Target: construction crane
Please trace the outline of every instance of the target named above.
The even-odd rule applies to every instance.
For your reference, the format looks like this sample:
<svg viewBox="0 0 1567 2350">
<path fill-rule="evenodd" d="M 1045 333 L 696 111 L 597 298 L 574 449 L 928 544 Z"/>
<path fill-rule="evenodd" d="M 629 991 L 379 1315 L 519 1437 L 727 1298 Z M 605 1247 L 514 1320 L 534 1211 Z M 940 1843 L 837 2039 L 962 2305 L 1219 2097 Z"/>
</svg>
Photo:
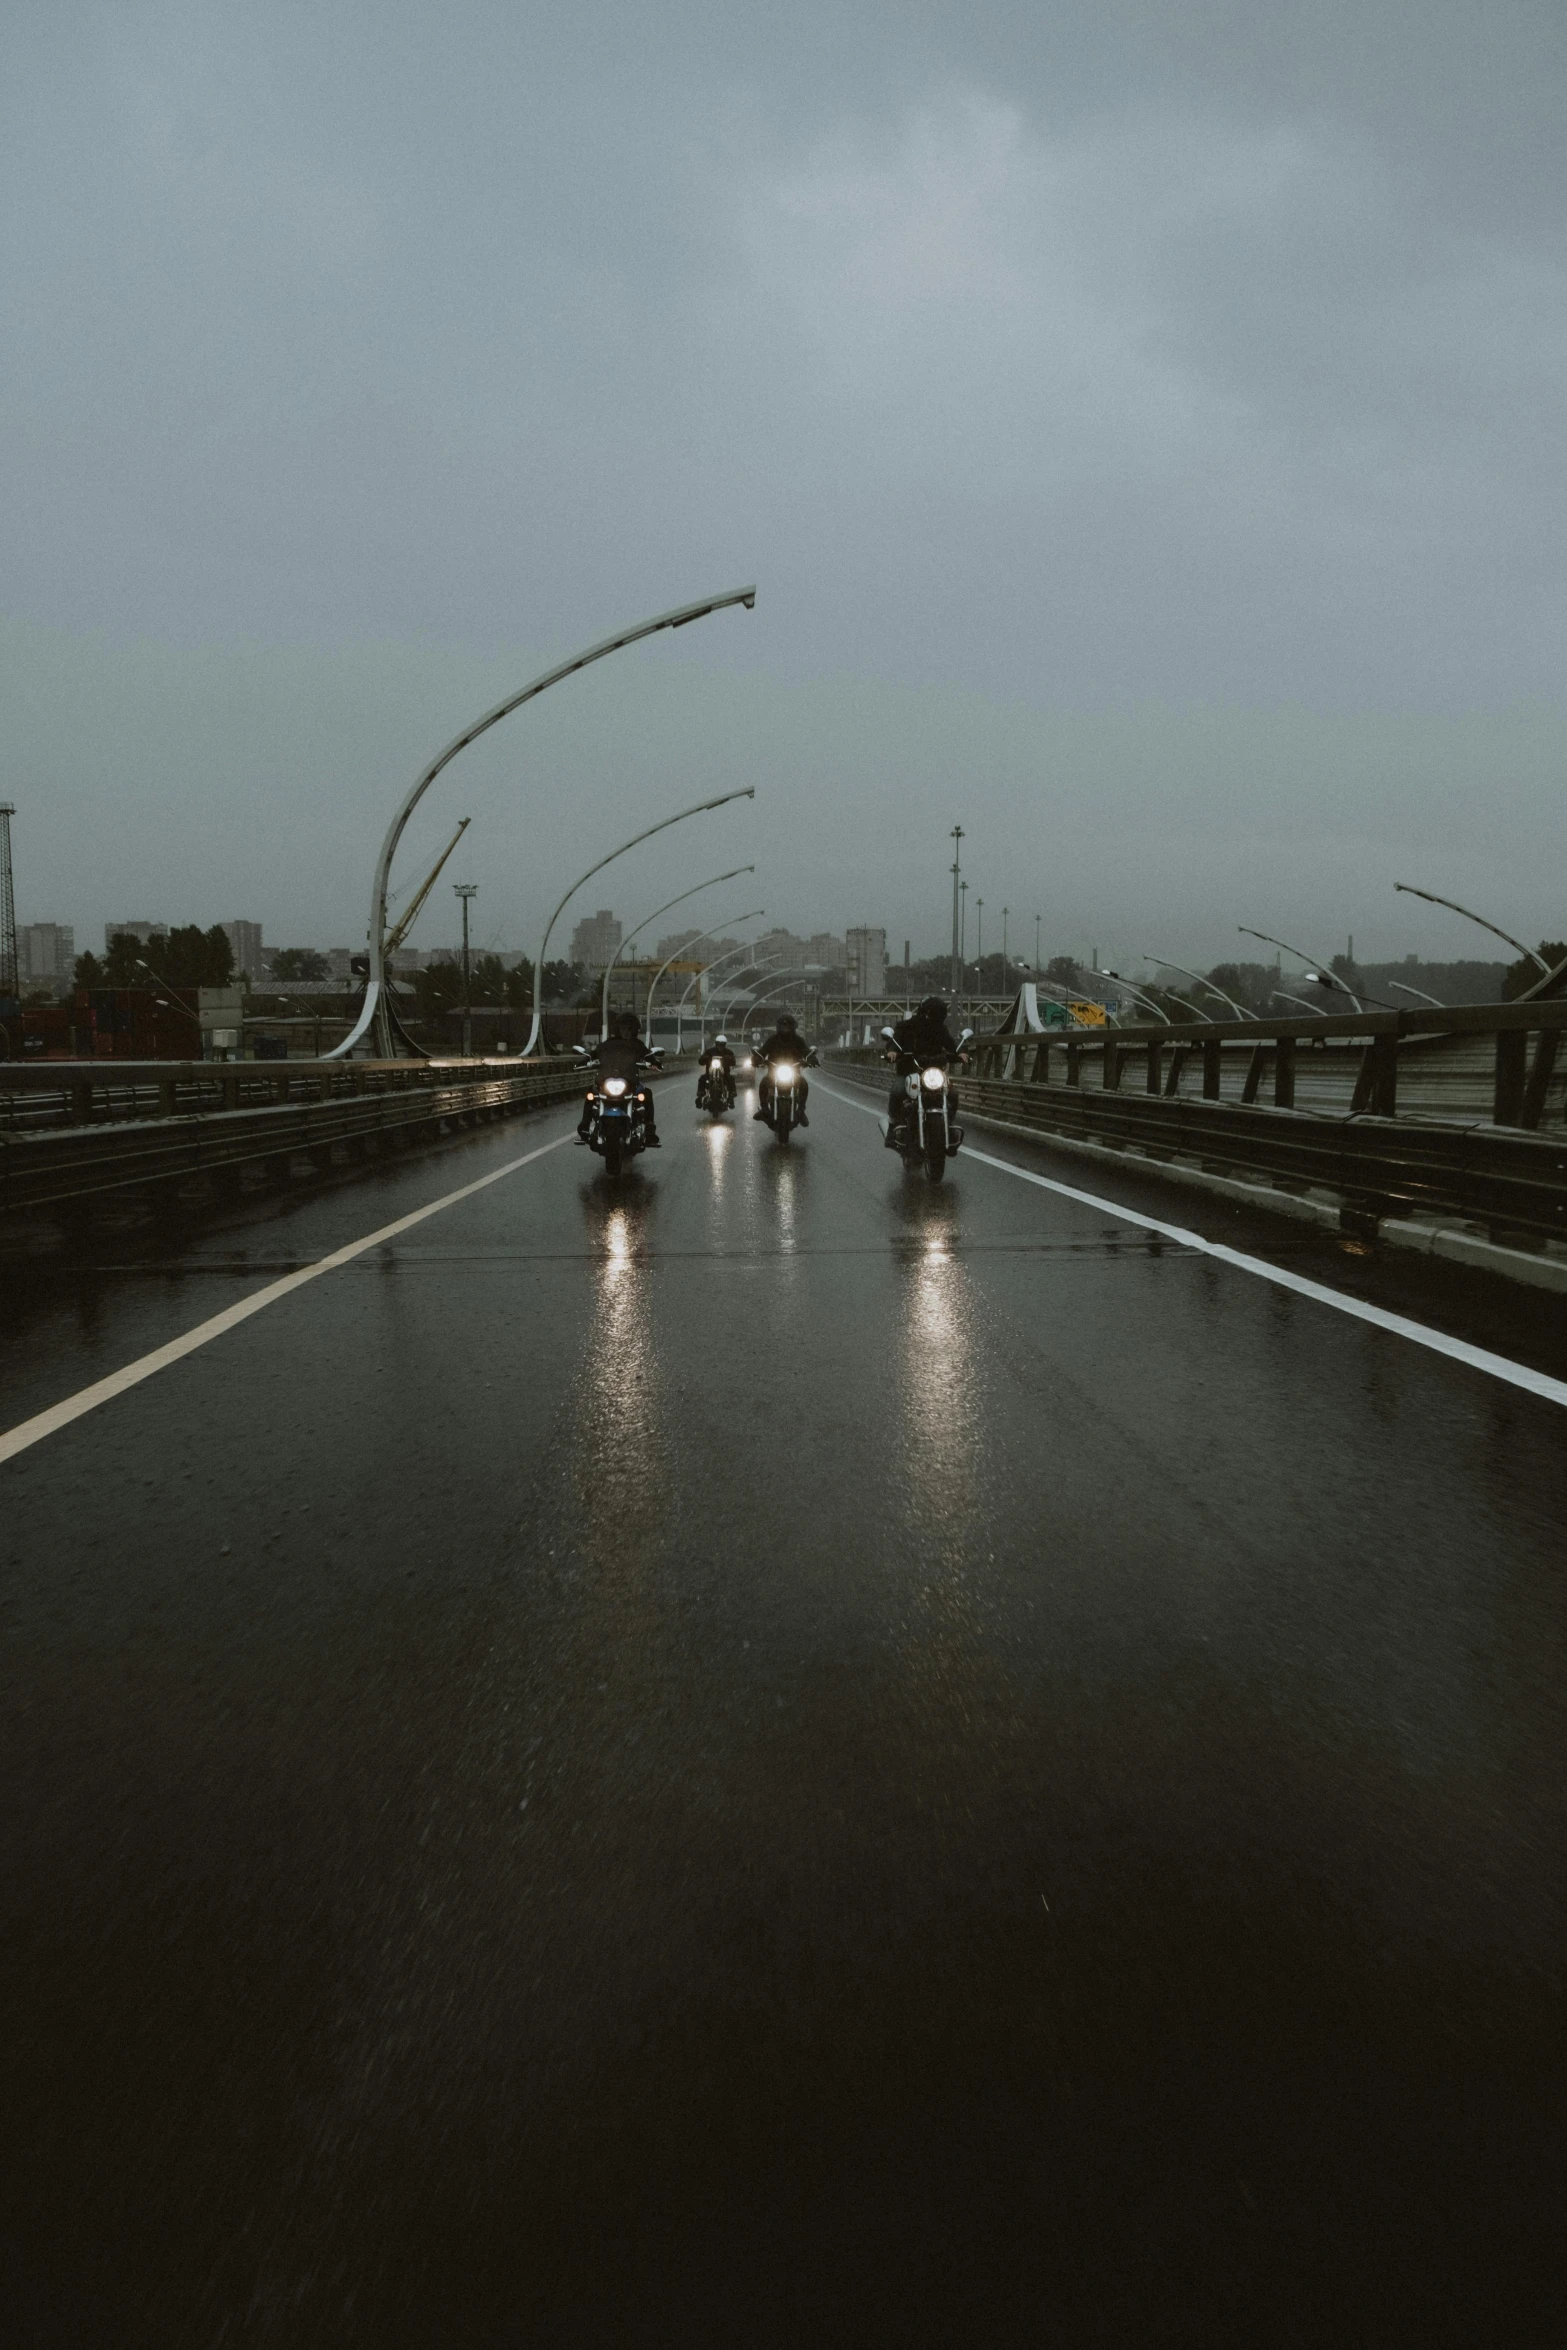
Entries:
<svg viewBox="0 0 1567 2350">
<path fill-rule="evenodd" d="M 396 925 L 386 936 L 383 947 L 383 955 L 387 960 L 399 948 L 411 929 L 422 906 L 471 819 L 465 817 L 460 820 L 454 835 Z"/>
</svg>

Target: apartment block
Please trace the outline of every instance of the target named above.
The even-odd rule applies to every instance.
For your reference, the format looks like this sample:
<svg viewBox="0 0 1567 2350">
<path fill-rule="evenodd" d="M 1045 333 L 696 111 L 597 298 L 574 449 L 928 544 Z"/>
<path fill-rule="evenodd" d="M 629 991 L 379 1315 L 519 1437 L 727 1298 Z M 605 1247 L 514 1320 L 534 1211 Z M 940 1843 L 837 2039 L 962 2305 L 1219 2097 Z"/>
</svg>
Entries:
<svg viewBox="0 0 1567 2350">
<path fill-rule="evenodd" d="M 53 923 L 38 923 L 22 926 L 18 932 L 19 979 L 22 986 L 65 985 L 72 979 L 75 959 L 74 930 L 72 926 Z"/>
</svg>

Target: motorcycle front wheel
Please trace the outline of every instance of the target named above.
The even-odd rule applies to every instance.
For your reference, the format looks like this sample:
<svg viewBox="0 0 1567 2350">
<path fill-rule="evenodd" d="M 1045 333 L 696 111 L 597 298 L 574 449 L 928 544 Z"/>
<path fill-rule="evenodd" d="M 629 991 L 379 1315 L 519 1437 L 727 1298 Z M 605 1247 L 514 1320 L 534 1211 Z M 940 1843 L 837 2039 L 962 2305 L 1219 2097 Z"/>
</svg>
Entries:
<svg viewBox="0 0 1567 2350">
<path fill-rule="evenodd" d="M 606 1174 L 612 1179 L 618 1178 L 622 1170 L 623 1158 L 623 1146 L 618 1138 L 607 1139 L 604 1145 L 604 1158 Z"/>
<path fill-rule="evenodd" d="M 942 1182 L 946 1167 L 946 1153 L 944 1143 L 937 1142 L 928 1145 L 925 1154 L 925 1169 L 928 1180 L 933 1183 Z"/>
</svg>

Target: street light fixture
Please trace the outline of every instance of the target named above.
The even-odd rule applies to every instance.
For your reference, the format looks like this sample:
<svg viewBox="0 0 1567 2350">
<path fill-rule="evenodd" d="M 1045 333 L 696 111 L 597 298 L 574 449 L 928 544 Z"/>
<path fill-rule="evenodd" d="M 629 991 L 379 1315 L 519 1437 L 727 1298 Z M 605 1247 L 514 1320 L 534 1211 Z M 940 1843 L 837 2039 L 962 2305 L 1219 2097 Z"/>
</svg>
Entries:
<svg viewBox="0 0 1567 2350">
<path fill-rule="evenodd" d="M 464 749 L 504 718 L 558 682 L 605 657 L 657 632 L 676 629 L 720 610 L 736 606 L 754 609 L 756 590 L 754 585 L 671 610 L 599 642 L 539 676 L 476 720 L 448 744 L 422 772 L 399 807 L 385 836 L 373 876 L 369 929 L 369 968 L 364 1006 L 351 1034 L 325 1058 L 343 1058 L 373 1026 L 384 1057 L 392 1058 L 393 1036 L 384 998 L 387 895 L 392 857 L 418 802 L 445 767 Z"/>
<path fill-rule="evenodd" d="M 132 957 L 135 966 L 143 970 L 154 981 L 155 987 L 167 987 L 172 991 L 168 997 L 154 995 L 154 1003 L 162 1008 L 178 1008 L 196 1024 L 198 1044 L 205 1041 L 199 1011 L 195 1012 L 173 992 L 173 984 L 162 977 L 141 957 Z M 199 1052 L 197 1058 L 203 1057 Z"/>
<path fill-rule="evenodd" d="M 758 918 L 765 914 L 766 908 L 752 910 L 737 917 L 727 917 L 714 924 L 710 930 L 697 932 L 677 947 L 655 974 L 649 986 L 647 1004 L 650 1038 L 657 985 L 673 962 L 689 948 L 703 939 L 716 937 L 731 924 Z M 679 1055 L 681 1044 L 679 1009 L 677 1005 L 677 1030 L 675 1050 Z"/>
<path fill-rule="evenodd" d="M 1142 951 L 1141 960 L 1154 962 L 1163 968 L 1173 968 L 1197 984 L 1202 985 L 1223 1002 L 1241 1019 L 1255 1019 L 1256 1015 L 1240 1005 L 1224 991 L 1203 974 L 1175 964 L 1167 957 Z"/>
<path fill-rule="evenodd" d="M 546 925 L 535 965 L 533 1020 L 522 1052 L 525 1058 L 535 1051 L 542 1029 L 543 1015 L 543 969 L 550 936 L 556 921 L 571 898 L 593 875 L 643 841 L 693 815 L 720 807 L 735 799 L 755 797 L 755 787 L 744 787 L 683 809 L 647 828 L 599 859 L 574 881 L 555 906 Z"/>
<path fill-rule="evenodd" d="M 1359 1012 L 1366 1006 L 1344 980 L 1332 972 L 1330 963 L 1325 963 L 1278 939 L 1243 925 L 1237 925 L 1238 934 L 1251 936 L 1290 953 L 1307 966 L 1309 975 L 1319 984 L 1330 990 L 1346 994 Z"/>
<path fill-rule="evenodd" d="M 1535 964 L 1542 974 L 1548 974 L 1551 967 L 1540 954 L 1478 914 L 1456 902 L 1437 895 L 1413 885 L 1395 884 L 1395 891 L 1419 896 L 1426 901 L 1456 912 L 1518 950 L 1520 954 Z"/>
<path fill-rule="evenodd" d="M 753 984 L 749 989 L 743 988 L 738 972 L 729 983 L 729 991 L 724 1000 L 724 1016 L 727 1020 L 745 995 L 747 1008 L 753 1007 L 759 991 Z M 741 970 L 750 972 L 757 977 L 764 977 L 788 966 L 788 952 L 779 952 L 763 961 L 754 961 L 748 964 L 742 963 Z M 708 1001 L 711 1006 L 714 1002 L 713 993 L 710 989 Z M 704 1013 L 703 1035 L 705 1043 L 705 1017 Z"/>
<path fill-rule="evenodd" d="M 1137 998 L 1150 1006 L 1165 1025 L 1172 1025 L 1168 1015 L 1153 996 L 1112 970 L 1091 967 L 1091 975 L 1110 980 L 1125 988 Z"/>
<path fill-rule="evenodd" d="M 710 978 L 713 972 L 740 956 L 754 953 L 755 942 L 743 942 L 739 946 L 729 949 L 693 974 L 677 1006 L 677 1021 L 682 1014 L 684 1007 L 692 992 L 702 980 Z M 705 1010 L 703 1020 L 703 1036 L 705 1042 Z"/>
<path fill-rule="evenodd" d="M 605 967 L 602 980 L 600 1034 L 601 1039 L 607 1035 L 609 983 L 614 966 L 622 947 L 629 945 L 634 938 L 662 915 L 691 896 L 740 874 L 754 872 L 755 866 L 751 864 L 711 877 L 699 884 L 691 886 L 649 914 L 616 944 Z M 633 997 L 635 985 L 633 977 Z"/>
</svg>

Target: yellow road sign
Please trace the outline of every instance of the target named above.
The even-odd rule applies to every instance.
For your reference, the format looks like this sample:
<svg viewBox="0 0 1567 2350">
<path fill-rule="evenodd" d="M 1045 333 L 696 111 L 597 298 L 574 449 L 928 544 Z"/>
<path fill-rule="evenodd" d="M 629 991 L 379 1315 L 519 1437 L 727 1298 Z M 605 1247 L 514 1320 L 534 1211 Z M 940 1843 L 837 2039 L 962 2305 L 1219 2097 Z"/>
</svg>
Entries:
<svg viewBox="0 0 1567 2350">
<path fill-rule="evenodd" d="M 1102 1004 L 1089 1001 L 1070 1001 L 1067 1008 L 1078 1025 L 1087 1026 L 1103 1026 L 1106 1021 L 1106 1010 Z"/>
</svg>

